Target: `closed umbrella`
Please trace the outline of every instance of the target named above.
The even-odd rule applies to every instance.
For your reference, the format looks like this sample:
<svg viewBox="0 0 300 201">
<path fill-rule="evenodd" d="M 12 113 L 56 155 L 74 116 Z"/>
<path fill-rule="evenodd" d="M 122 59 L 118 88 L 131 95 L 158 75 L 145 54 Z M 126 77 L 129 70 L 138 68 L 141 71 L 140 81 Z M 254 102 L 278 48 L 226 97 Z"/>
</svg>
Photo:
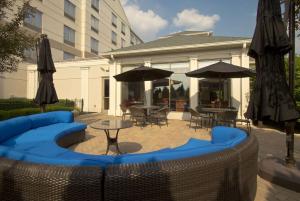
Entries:
<svg viewBox="0 0 300 201">
<path fill-rule="evenodd" d="M 44 111 L 45 113 L 45 106 L 48 104 L 53 104 L 57 102 L 58 102 L 58 98 L 56 92 L 53 82 L 53 73 L 56 72 L 52 57 L 50 45 L 49 41 L 46 35 L 42 35 L 41 40 L 41 42 L 39 47 L 38 62 L 38 70 L 40 74 L 40 79 L 39 86 L 34 102 L 40 106 L 43 113 Z"/>
<path fill-rule="evenodd" d="M 251 95 L 250 102 L 245 116 L 253 120 L 266 120 L 268 119 L 277 122 L 287 122 L 287 153 L 286 162 L 289 166 L 295 164 L 293 153 L 293 140 L 294 136 L 293 129 L 293 122 L 300 117 L 299 116 L 293 96 L 290 92 L 289 87 L 286 80 L 284 60 L 284 56 L 291 48 L 281 14 L 280 0 L 260 0 L 258 5 L 257 22 L 253 39 L 249 51 L 249 55 L 255 59 L 256 63 L 256 79 L 254 91 Z M 288 185 L 289 181 L 296 180 L 296 174 L 300 175 L 299 171 L 295 174 L 290 172 L 283 166 L 281 164 L 280 160 L 276 159 L 274 160 L 262 160 L 261 165 L 261 171 L 262 173 L 266 172 L 273 181 L 281 185 Z"/>
</svg>

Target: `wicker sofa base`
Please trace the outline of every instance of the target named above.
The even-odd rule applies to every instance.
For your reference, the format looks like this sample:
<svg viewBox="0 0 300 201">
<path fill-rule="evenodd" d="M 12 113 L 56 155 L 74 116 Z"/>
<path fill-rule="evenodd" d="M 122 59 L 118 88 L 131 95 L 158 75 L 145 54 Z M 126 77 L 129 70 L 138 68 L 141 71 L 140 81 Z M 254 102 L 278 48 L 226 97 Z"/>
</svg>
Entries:
<svg viewBox="0 0 300 201">
<path fill-rule="evenodd" d="M 0 200 L 27 201 L 69 200 L 76 201 L 144 201 L 253 201 L 256 193 L 257 164 L 258 144 L 255 136 L 251 135 L 247 140 L 233 149 L 228 149 L 225 151 L 187 159 L 139 164 L 117 165 L 109 166 L 103 171 L 98 167 L 69 167 L 33 164 L 0 158 Z M 78 134 L 77 140 L 81 139 L 82 134 Z"/>
</svg>

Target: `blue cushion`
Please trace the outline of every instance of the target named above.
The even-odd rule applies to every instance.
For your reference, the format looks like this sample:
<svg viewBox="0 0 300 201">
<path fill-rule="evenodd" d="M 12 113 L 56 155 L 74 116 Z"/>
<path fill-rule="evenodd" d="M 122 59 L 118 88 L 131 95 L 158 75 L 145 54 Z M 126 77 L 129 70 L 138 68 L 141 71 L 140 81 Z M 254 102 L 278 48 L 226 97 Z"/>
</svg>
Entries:
<svg viewBox="0 0 300 201">
<path fill-rule="evenodd" d="M 11 138 L 3 143 L 2 142 L 3 145 L 12 146 L 19 146 L 20 144 L 29 143 L 36 143 L 36 145 L 40 141 L 54 141 L 66 134 L 70 133 L 84 130 L 86 127 L 86 125 L 81 123 L 58 123 L 56 124 L 55 124 L 30 130 L 26 132 L 25 132 L 21 135 L 16 136 Z"/>
<path fill-rule="evenodd" d="M 53 112 L 50 112 L 37 114 L 28 116 L 31 119 L 32 123 L 32 128 L 35 128 L 47 126 L 52 124 L 61 123 L 70 123 L 74 121 L 74 118 L 72 112 L 64 111 L 57 111 Z"/>
<path fill-rule="evenodd" d="M 240 129 L 235 128 L 218 126 L 219 127 L 214 127 L 212 130 L 212 144 L 222 144 L 228 147 L 232 147 L 240 143 L 247 138 L 247 136 L 246 132 Z"/>
<path fill-rule="evenodd" d="M 119 155 L 115 157 L 114 164 L 125 164 L 140 163 L 153 162 L 167 160 L 174 160 L 199 156 L 209 153 L 212 153 L 223 150 L 226 148 L 222 146 L 206 146 L 208 147 L 203 147 L 185 150 L 172 150 L 164 152 L 158 153 L 151 153 L 153 152 L 142 154 L 129 154 Z"/>
<path fill-rule="evenodd" d="M 0 142 L 4 141 L 8 139 L 17 135 L 19 135 L 31 129 L 31 122 L 29 118 L 27 117 L 18 117 L 16 118 L 15 118 L 3 121 L 0 121 Z"/>
<path fill-rule="evenodd" d="M 0 144 L 0 156 L 9 158 L 10 159 L 23 161 L 40 164 L 56 165 L 69 166 L 97 166 L 100 168 L 105 168 L 107 165 L 112 164 L 113 161 L 112 156 L 102 156 L 95 159 L 96 156 L 93 156 L 89 155 L 89 157 L 83 158 L 80 153 L 76 153 L 72 152 L 76 155 L 77 155 L 81 156 L 77 158 L 69 158 L 67 159 L 63 157 L 58 157 L 54 158 L 50 157 L 43 157 L 36 155 L 18 151 L 9 147 L 1 146 Z"/>
<path fill-rule="evenodd" d="M 181 146 L 174 148 L 174 150 L 185 150 L 195 148 L 207 146 L 211 145 L 211 142 L 206 140 L 202 140 L 193 138 L 191 138 L 187 143 Z"/>
</svg>

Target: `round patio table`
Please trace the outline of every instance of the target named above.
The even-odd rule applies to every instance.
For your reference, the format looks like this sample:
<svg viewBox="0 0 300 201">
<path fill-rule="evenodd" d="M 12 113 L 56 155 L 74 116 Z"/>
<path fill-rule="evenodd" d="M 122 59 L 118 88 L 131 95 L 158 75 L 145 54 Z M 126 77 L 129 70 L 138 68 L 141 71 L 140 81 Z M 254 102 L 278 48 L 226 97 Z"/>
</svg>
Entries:
<svg viewBox="0 0 300 201">
<path fill-rule="evenodd" d="M 128 120 L 102 120 L 91 124 L 90 127 L 96 129 L 100 130 L 104 130 L 105 133 L 107 138 L 107 147 L 105 155 L 106 154 L 107 156 L 110 146 L 114 146 L 116 147 L 117 155 L 122 154 L 122 153 L 119 148 L 118 143 L 118 136 L 120 129 L 122 129 L 129 128 L 133 126 L 132 122 Z M 117 131 L 115 137 L 112 137 L 110 134 L 110 130 L 114 130 Z"/>
<path fill-rule="evenodd" d="M 151 112 L 149 111 L 154 110 L 160 109 L 160 106 L 152 105 L 134 105 L 133 107 L 139 108 L 144 110 L 145 111 L 145 115 L 148 116 Z"/>
</svg>

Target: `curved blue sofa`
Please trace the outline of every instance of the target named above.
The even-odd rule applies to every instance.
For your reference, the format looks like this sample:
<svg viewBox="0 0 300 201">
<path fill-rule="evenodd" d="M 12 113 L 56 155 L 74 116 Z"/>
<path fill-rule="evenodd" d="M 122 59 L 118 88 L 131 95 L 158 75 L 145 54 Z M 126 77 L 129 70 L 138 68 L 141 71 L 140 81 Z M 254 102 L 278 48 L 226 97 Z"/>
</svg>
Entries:
<svg viewBox="0 0 300 201">
<path fill-rule="evenodd" d="M 170 200 L 174 197 L 179 201 L 194 200 L 204 200 L 211 201 L 220 200 L 220 194 L 225 200 L 238 201 L 250 201 L 254 200 L 256 188 L 257 154 L 258 145 L 256 139 L 253 135 L 249 135 L 243 130 L 225 127 L 216 127 L 212 129 L 210 141 L 197 139 L 191 139 L 184 145 L 174 148 L 169 148 L 142 154 L 126 154 L 114 156 L 85 154 L 74 152 L 66 148 L 70 143 L 63 146 L 60 141 L 68 138 L 73 143 L 77 143 L 81 138 L 72 141 L 75 133 L 84 133 L 87 126 L 81 123 L 74 122 L 73 113 L 60 111 L 18 117 L 0 122 L 0 186 L 8 188 L 0 190 L 0 199 L 27 200 L 38 200 L 43 197 L 47 200 L 108 200 L 112 201 L 123 200 L 151 200 Z"/>
<path fill-rule="evenodd" d="M 65 148 L 59 146 L 57 142 L 59 139 L 74 132 L 82 131 L 86 129 L 86 125 L 81 123 L 75 123 L 71 112 L 67 112 L 59 111 L 32 115 L 15 118 L 0 122 L 0 155 L 11 159 L 51 165 L 84 166 L 89 166 L 94 165 L 103 168 L 109 165 L 116 164 L 121 164 L 142 163 L 169 160 L 173 160 L 196 156 L 221 151 L 227 148 L 233 147 L 240 143 L 247 138 L 246 132 L 240 129 L 224 127 L 216 127 L 212 129 L 212 141 L 196 139 L 191 139 L 185 144 L 179 147 L 171 149 L 169 148 L 142 154 L 125 154 L 116 156 L 96 155 L 77 153 Z"/>
</svg>

